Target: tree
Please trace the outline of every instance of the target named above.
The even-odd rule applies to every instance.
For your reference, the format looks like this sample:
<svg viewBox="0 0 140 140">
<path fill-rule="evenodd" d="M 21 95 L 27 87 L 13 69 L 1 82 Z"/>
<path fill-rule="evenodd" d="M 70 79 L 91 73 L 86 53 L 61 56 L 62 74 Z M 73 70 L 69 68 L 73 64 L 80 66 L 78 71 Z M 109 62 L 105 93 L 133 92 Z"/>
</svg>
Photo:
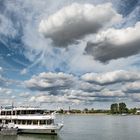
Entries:
<svg viewBox="0 0 140 140">
<path fill-rule="evenodd" d="M 132 114 L 136 114 L 137 109 L 135 108 L 131 108 L 130 110 L 129 108 L 129 113 Z"/>
<path fill-rule="evenodd" d="M 124 113 L 128 113 L 128 108 L 127 108 L 125 103 L 121 102 L 123 103 L 119 103 L 119 112 L 120 114 Z"/>
<path fill-rule="evenodd" d="M 86 107 L 84 110 L 84 113 L 88 113 L 88 109 Z"/>
<path fill-rule="evenodd" d="M 64 110 L 62 109 L 61 108 L 58 112 L 62 114 L 64 113 Z"/>
<path fill-rule="evenodd" d="M 110 109 L 112 114 L 117 114 L 118 112 L 118 104 L 116 103 L 113 104 L 112 103 Z"/>
</svg>

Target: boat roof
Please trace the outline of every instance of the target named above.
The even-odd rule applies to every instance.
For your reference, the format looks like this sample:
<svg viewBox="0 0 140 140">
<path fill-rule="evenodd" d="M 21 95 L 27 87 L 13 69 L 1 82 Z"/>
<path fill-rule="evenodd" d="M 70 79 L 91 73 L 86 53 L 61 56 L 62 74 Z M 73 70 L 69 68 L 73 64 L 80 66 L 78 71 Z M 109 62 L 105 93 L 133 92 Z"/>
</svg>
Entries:
<svg viewBox="0 0 140 140">
<path fill-rule="evenodd" d="M 18 110 L 33 110 L 34 111 L 35 110 L 39 110 L 46 111 L 48 110 L 43 108 L 37 107 L 23 106 L 17 107 L 7 106 L 5 107 L 1 107 L 1 111 L 5 111 Z"/>
<path fill-rule="evenodd" d="M 41 115 L 37 114 L 35 115 L 30 115 L 26 116 L 28 115 L 24 115 L 14 116 L 16 115 L 10 116 L 11 115 L 5 116 L 0 116 L 0 119 L 4 119 L 8 120 L 12 119 L 23 120 L 44 120 L 51 119 L 55 119 L 55 115 L 52 114 L 48 115 Z"/>
</svg>

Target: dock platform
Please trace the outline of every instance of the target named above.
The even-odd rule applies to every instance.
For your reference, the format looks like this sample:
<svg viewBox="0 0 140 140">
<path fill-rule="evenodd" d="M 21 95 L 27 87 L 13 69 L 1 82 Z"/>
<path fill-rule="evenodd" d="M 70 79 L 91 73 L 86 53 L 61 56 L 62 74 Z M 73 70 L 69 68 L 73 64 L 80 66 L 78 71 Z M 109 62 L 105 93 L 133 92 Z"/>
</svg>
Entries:
<svg viewBox="0 0 140 140">
<path fill-rule="evenodd" d="M 17 135 L 18 133 L 18 128 L 2 128 L 0 132 L 1 135 Z"/>
</svg>

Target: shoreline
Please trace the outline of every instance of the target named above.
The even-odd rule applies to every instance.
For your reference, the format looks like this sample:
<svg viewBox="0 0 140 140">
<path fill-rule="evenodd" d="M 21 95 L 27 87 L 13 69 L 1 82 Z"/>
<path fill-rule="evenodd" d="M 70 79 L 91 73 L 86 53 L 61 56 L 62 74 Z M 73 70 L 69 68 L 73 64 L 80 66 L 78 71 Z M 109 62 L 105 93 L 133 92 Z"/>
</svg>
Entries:
<svg viewBox="0 0 140 140">
<path fill-rule="evenodd" d="M 120 114 L 115 114 L 101 113 L 73 113 L 67 114 L 68 113 L 64 114 L 58 114 L 61 115 L 67 115 L 65 116 L 72 115 L 83 115 L 84 116 L 85 115 L 86 116 L 92 115 L 95 116 L 93 115 L 98 116 L 102 116 L 106 115 L 113 116 L 139 116 L 139 114 L 128 114 L 124 115 Z"/>
</svg>

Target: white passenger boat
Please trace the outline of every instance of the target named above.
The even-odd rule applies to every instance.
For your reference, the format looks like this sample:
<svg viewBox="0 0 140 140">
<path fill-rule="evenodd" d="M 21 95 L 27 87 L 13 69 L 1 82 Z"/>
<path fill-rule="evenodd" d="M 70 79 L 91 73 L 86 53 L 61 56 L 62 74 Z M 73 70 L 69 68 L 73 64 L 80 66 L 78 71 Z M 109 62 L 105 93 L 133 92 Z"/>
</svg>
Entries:
<svg viewBox="0 0 140 140">
<path fill-rule="evenodd" d="M 44 109 L 29 107 L 23 107 L 15 108 L 17 107 L 14 107 L 10 108 L 1 108 L 0 111 L 0 123 L 2 127 L 9 127 L 9 125 L 14 128 L 18 128 L 19 132 L 22 133 L 28 133 L 53 134 L 57 134 L 59 130 L 63 127 L 63 124 L 61 123 L 55 123 L 55 113 L 50 113 L 49 115 L 47 112 L 46 114 Z"/>
</svg>

